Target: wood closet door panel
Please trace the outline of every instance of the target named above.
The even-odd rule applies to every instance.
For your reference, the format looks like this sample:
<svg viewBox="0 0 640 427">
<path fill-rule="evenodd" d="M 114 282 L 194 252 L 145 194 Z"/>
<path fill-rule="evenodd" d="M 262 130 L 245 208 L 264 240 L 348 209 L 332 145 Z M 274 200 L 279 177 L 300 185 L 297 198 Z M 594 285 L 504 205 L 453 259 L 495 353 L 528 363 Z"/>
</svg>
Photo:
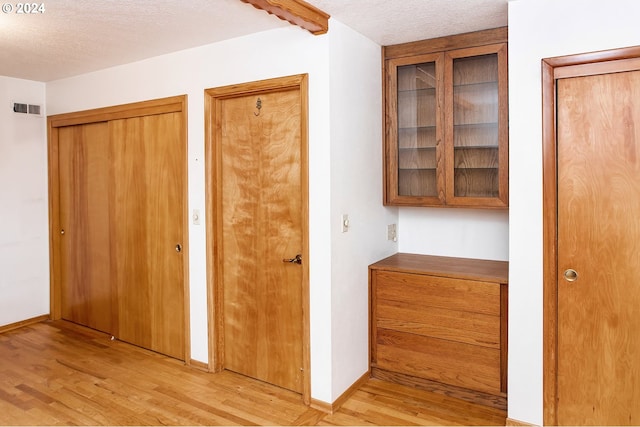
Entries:
<svg viewBox="0 0 640 427">
<path fill-rule="evenodd" d="M 108 125 L 105 121 L 91 124 L 64 127 L 59 129 L 59 182 L 61 238 L 60 242 L 62 313 L 62 318 L 77 323 L 111 334 L 113 325 L 112 304 L 113 293 L 112 291 L 109 196 L 111 187 L 110 168 L 110 145 Z"/>
<path fill-rule="evenodd" d="M 557 349 L 557 424 L 562 425 L 638 425 L 640 421 L 640 315 L 640 288 L 638 284 L 640 268 L 640 70 L 557 79 L 558 232 L 557 281 L 558 326 Z M 577 272 L 576 280 L 569 274 L 570 268 Z"/>
<path fill-rule="evenodd" d="M 184 282 L 183 265 L 185 253 L 177 250 L 177 245 L 182 245 L 184 205 L 184 168 L 185 148 L 182 138 L 183 133 L 181 113 L 169 113 L 111 121 L 109 126 L 113 150 L 115 185 L 113 194 L 112 215 L 116 224 L 114 238 L 116 245 L 115 277 L 118 291 L 118 321 L 117 338 L 183 360 L 185 356 L 185 331 Z"/>
</svg>

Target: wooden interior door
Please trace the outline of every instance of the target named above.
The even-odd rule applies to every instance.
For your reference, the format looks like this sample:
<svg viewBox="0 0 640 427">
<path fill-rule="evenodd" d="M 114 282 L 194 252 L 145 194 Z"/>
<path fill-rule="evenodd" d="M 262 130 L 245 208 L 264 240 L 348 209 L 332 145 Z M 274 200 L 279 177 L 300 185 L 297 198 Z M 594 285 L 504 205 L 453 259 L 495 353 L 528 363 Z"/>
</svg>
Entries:
<svg viewBox="0 0 640 427">
<path fill-rule="evenodd" d="M 110 121 L 109 126 L 111 139 L 113 143 L 113 164 L 115 176 L 113 214 L 116 225 L 113 235 L 116 247 L 114 274 L 118 293 L 117 307 L 118 319 L 117 338 L 183 360 L 185 343 L 185 324 L 183 270 L 184 255 L 182 246 L 184 201 L 184 177 L 183 168 L 185 146 L 181 142 L 183 132 L 180 113 L 168 113 Z"/>
<path fill-rule="evenodd" d="M 640 203 L 640 61 L 619 61 L 610 64 L 586 65 L 556 75 L 557 135 L 557 266 L 554 280 L 557 293 L 557 371 L 554 421 L 553 416 L 545 419 L 545 423 L 564 425 L 636 425 L 640 423 L 640 315 L 640 288 L 637 283 L 640 276 Z"/>
<path fill-rule="evenodd" d="M 216 124 L 210 128 L 211 136 L 208 151 L 216 156 L 208 159 L 215 169 L 210 175 L 215 206 L 208 209 L 215 226 L 214 246 L 217 329 L 216 368 L 230 370 L 308 395 L 308 322 L 304 307 L 308 306 L 307 264 L 306 115 L 306 90 L 300 88 L 300 78 L 281 80 L 285 87 L 279 87 L 279 79 L 233 88 L 211 89 L 209 94 L 231 93 L 209 103 Z"/>
<path fill-rule="evenodd" d="M 61 286 L 62 302 L 62 318 L 77 323 L 108 333 L 112 333 L 112 291 L 109 194 L 111 189 L 110 168 L 110 142 L 107 122 L 61 127 L 59 134 L 60 223 L 65 227 L 55 231 L 60 235 L 60 256 L 62 268 Z"/>
</svg>

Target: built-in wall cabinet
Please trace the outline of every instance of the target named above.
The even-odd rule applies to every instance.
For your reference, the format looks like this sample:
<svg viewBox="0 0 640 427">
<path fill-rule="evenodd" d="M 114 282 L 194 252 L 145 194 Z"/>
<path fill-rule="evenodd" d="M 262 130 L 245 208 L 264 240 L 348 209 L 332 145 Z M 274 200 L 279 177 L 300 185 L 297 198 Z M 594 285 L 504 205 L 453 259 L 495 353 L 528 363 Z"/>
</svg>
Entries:
<svg viewBox="0 0 640 427">
<path fill-rule="evenodd" d="M 384 201 L 385 205 L 503 208 L 508 206 L 508 109 L 507 86 L 507 28 L 490 30 L 403 44 L 383 47 L 385 108 L 384 172 L 385 176 Z"/>
<path fill-rule="evenodd" d="M 494 261 L 399 253 L 374 263 L 369 268 L 371 307 L 371 373 L 374 377 L 460 398 L 469 401 L 504 410 L 507 406 L 507 349 L 508 263 L 504 261 Z"/>
</svg>

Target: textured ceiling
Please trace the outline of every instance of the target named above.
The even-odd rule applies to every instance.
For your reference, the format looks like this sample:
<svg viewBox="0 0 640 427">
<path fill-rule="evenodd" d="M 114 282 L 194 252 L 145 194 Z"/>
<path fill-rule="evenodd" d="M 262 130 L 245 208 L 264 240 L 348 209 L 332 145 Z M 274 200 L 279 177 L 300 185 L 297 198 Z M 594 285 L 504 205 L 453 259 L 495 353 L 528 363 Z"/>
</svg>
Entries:
<svg viewBox="0 0 640 427">
<path fill-rule="evenodd" d="M 40 81 L 54 80 L 253 33 L 291 25 L 238 0 L 47 0 L 43 14 L 18 14 L 15 7 L 17 2 L 3 3 L 13 5 L 13 12 L 0 14 L 0 75 Z M 507 0 L 306 0 L 333 17 L 381 45 L 386 45 L 507 25 Z"/>
<path fill-rule="evenodd" d="M 329 14 L 334 18 L 345 24 L 383 46 L 485 29 L 507 26 L 508 0 L 305 0 Z"/>
</svg>

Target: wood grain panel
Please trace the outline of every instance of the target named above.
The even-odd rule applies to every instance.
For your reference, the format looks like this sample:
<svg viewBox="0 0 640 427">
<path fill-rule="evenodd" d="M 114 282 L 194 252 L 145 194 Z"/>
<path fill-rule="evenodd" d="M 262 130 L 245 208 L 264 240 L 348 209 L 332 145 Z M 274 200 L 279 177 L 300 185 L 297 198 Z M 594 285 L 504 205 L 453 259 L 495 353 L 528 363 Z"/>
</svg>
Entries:
<svg viewBox="0 0 640 427">
<path fill-rule="evenodd" d="M 485 260 L 464 258 L 436 256 L 404 253 L 398 253 L 379 261 L 371 265 L 369 269 L 376 270 L 385 270 L 395 272 L 404 272 L 420 274 L 427 274 L 434 276 L 501 283 L 508 283 L 508 262 L 504 261 Z"/>
<path fill-rule="evenodd" d="M 634 425 L 640 423 L 640 365 L 636 362 L 640 351 L 640 319 L 637 315 L 637 308 L 640 304 L 640 290 L 635 284 L 640 273 L 640 166 L 640 71 L 561 79 L 557 81 L 558 126 L 558 343 L 558 424 Z M 575 269 L 579 275 L 575 282 L 564 281 L 563 274 L 566 269 Z"/>
<path fill-rule="evenodd" d="M 303 270 L 300 265 L 282 261 L 303 253 L 302 224 L 301 138 L 300 131 L 301 109 L 300 90 L 284 90 L 278 92 L 257 94 L 223 100 L 222 113 L 224 119 L 221 130 L 222 186 L 222 243 L 224 254 L 222 269 L 224 289 L 224 367 L 302 393 L 303 344 L 302 281 Z M 256 107 L 258 97 L 262 108 L 258 111 Z"/>
<path fill-rule="evenodd" d="M 176 112 L 185 112 L 185 96 L 171 97 L 106 107 L 83 111 L 60 114 L 49 117 L 49 126 L 53 129 L 62 127 L 101 122 L 106 122 L 113 120 Z"/>
<path fill-rule="evenodd" d="M 325 12 L 302 0 L 240 0 L 246 3 L 250 4 L 257 8 L 265 11 L 302 28 L 315 35 L 319 35 L 327 33 L 329 27 L 328 22 L 330 16 Z"/>
<path fill-rule="evenodd" d="M 438 195 L 437 176 L 437 170 L 434 168 L 430 169 L 398 169 L 398 194 L 404 197 L 434 197 Z"/>
<path fill-rule="evenodd" d="M 435 127 L 427 127 L 425 128 L 412 128 L 398 129 L 398 146 L 399 150 L 407 148 L 429 148 L 434 149 L 437 145 L 437 140 Z"/>
<path fill-rule="evenodd" d="M 383 329 L 379 329 L 377 333 L 377 360 L 376 367 L 429 379 L 447 384 L 498 394 L 500 393 L 500 354 L 499 350 L 401 332 Z"/>
<path fill-rule="evenodd" d="M 210 306 L 214 309 L 210 313 L 210 365 L 217 371 L 225 370 L 225 274 L 224 270 L 226 250 L 223 235 L 231 232 L 225 229 L 227 223 L 224 215 L 223 196 L 224 185 L 227 179 L 223 166 L 223 140 L 227 138 L 227 143 L 233 143 L 221 132 L 224 127 L 244 127 L 248 130 L 251 126 L 240 126 L 237 122 L 226 123 L 227 117 L 224 106 L 225 102 L 230 99 L 248 97 L 252 99 L 250 110 L 243 110 L 242 115 L 234 119 L 250 122 L 258 116 L 257 98 L 265 94 L 276 94 L 280 92 L 297 91 L 299 96 L 299 119 L 298 128 L 300 169 L 299 184 L 295 184 L 290 188 L 299 188 L 300 194 L 290 197 L 289 200 L 300 197 L 300 212 L 290 214 L 300 215 L 301 233 L 301 252 L 295 252 L 279 257 L 276 262 L 282 264 L 282 258 L 291 258 L 298 253 L 302 253 L 303 263 L 292 267 L 301 269 L 301 280 L 297 285 L 301 293 L 301 306 L 302 318 L 298 320 L 301 324 L 302 336 L 298 342 L 302 349 L 302 366 L 296 366 L 302 378 L 302 400 L 309 405 L 311 401 L 309 330 L 309 282 L 308 257 L 309 252 L 308 229 L 308 92 L 307 75 L 295 75 L 210 89 L 205 90 L 206 138 L 205 149 L 207 168 L 207 222 L 213 226 L 208 228 L 207 238 L 208 292 Z M 271 122 L 266 116 L 273 113 L 274 102 L 269 101 L 269 111 L 264 103 L 260 113 L 261 123 Z M 277 330 L 271 330 L 273 343 L 278 339 Z M 288 306 L 288 303 L 276 303 L 272 300 L 271 305 Z M 265 173 L 273 165 L 263 165 Z M 290 170 L 290 166 L 282 166 L 281 171 Z M 291 223 L 287 221 L 281 225 L 285 227 Z M 274 254 L 267 254 L 263 258 L 270 257 Z M 258 146 L 269 144 L 260 142 Z"/>
<path fill-rule="evenodd" d="M 61 128 L 58 135 L 59 163 L 59 219 L 60 229 L 54 231 L 60 236 L 61 294 L 61 317 L 66 319 L 105 332 L 111 332 L 113 327 L 112 300 L 115 293 L 111 271 L 111 233 L 109 193 L 112 189 L 111 170 L 110 142 L 107 122 Z"/>
<path fill-rule="evenodd" d="M 453 69 L 453 82 L 454 86 L 476 85 L 482 83 L 494 83 L 498 81 L 499 77 L 499 71 L 498 62 L 496 56 L 490 54 L 456 59 Z"/>
<path fill-rule="evenodd" d="M 499 195 L 500 181 L 500 173 L 498 168 L 488 168 L 457 168 L 454 173 L 454 193 L 456 197 L 496 197 Z"/>
<path fill-rule="evenodd" d="M 376 289 L 376 296 L 378 301 L 387 300 L 419 305 L 425 308 L 430 307 L 438 307 L 453 310 L 470 312 L 496 316 L 500 316 L 500 286 L 495 283 L 473 281 L 447 278 L 417 275 L 383 271 L 377 272 L 378 280 L 378 285 Z"/>
<path fill-rule="evenodd" d="M 416 304 L 378 299 L 377 303 L 376 324 L 377 328 L 389 329 L 447 340 L 457 341 L 496 349 L 500 349 L 500 317 L 482 314 L 431 307 L 426 307 Z"/>
<path fill-rule="evenodd" d="M 508 27 L 497 28 L 481 31 L 453 35 L 438 38 L 388 46 L 383 47 L 383 56 L 387 58 L 400 58 L 415 55 L 415 52 L 421 52 L 425 53 L 434 52 L 439 52 L 449 50 L 500 43 L 506 43 L 508 40 Z"/>
<path fill-rule="evenodd" d="M 435 149 L 401 149 L 399 152 L 399 169 L 410 169 L 414 170 L 425 169 L 432 169 L 435 171 L 436 166 Z"/>
<path fill-rule="evenodd" d="M 456 148 L 455 153 L 454 165 L 457 173 L 465 170 L 466 169 L 495 169 L 497 175 L 499 164 L 498 147 L 464 148 Z M 497 186 L 488 186 L 488 188 L 497 188 Z"/>
<path fill-rule="evenodd" d="M 120 339 L 184 360 L 185 356 L 185 316 L 184 312 L 183 253 L 176 251 L 176 245 L 183 245 L 184 182 L 183 163 L 185 146 L 182 142 L 183 129 L 180 112 L 111 121 L 109 125 L 113 148 L 115 184 L 112 196 L 116 202 L 112 207 L 113 220 L 117 225 L 114 236 L 118 245 L 115 267 L 118 290 L 118 327 L 116 336 Z"/>
<path fill-rule="evenodd" d="M 146 310 L 156 312 L 148 315 L 125 310 L 124 321 L 131 330 L 162 329 L 171 324 L 166 331 L 172 343 L 182 340 L 181 351 L 166 350 L 168 354 L 188 360 L 188 349 L 185 344 L 188 339 L 187 268 L 181 262 L 179 276 L 172 265 L 157 257 L 165 243 L 153 240 L 165 238 L 173 232 L 169 248 L 175 252 L 177 242 L 183 245 L 182 255 L 187 256 L 185 224 L 187 220 L 185 199 L 186 191 L 186 96 L 172 97 L 52 116 L 48 118 L 49 138 L 51 261 L 51 311 L 53 320 L 63 317 L 63 305 L 73 303 L 64 293 L 64 278 L 82 271 L 86 282 L 81 287 L 83 304 L 91 306 L 97 304 L 110 305 L 110 327 L 101 329 L 113 335 L 120 336 L 120 305 L 133 304 L 141 308 L 146 303 L 120 299 L 120 293 L 127 290 L 147 301 Z M 171 276 L 172 290 L 164 290 L 159 300 L 149 297 L 149 280 L 156 281 L 165 276 Z M 135 345 L 143 345 L 161 352 L 165 351 L 165 338 L 135 340 Z M 169 300 L 174 304 L 182 303 L 181 317 L 154 305 Z M 76 230 L 65 228 L 67 212 L 72 212 L 81 228 L 80 239 Z M 137 130 L 133 124 L 120 135 L 114 133 L 114 122 L 125 123 L 130 118 L 132 123 L 142 123 Z M 64 254 L 66 242 L 74 242 L 83 238 L 87 248 L 75 247 L 73 253 Z M 89 282 L 99 280 L 109 284 L 100 288 L 101 295 L 94 295 Z M 101 241 L 95 239 L 95 223 L 100 223 L 104 229 Z M 79 141 L 72 151 L 64 145 L 69 136 Z M 69 177 L 86 179 L 82 186 L 69 184 Z M 139 321 L 151 321 L 153 325 L 131 325 L 136 316 Z M 111 286 L 111 303 L 107 303 L 103 293 Z M 105 128 L 98 135 L 86 133 L 86 129 Z M 64 256 L 75 261 L 79 265 L 71 266 Z M 95 260 L 85 261 L 90 254 L 94 254 Z M 80 323 L 91 326 L 91 322 L 80 319 Z M 89 309 L 93 316 L 100 310 Z M 126 339 L 136 338 L 124 332 Z M 166 122 L 157 117 L 171 117 Z M 64 227 L 65 234 L 59 234 Z"/>
</svg>

